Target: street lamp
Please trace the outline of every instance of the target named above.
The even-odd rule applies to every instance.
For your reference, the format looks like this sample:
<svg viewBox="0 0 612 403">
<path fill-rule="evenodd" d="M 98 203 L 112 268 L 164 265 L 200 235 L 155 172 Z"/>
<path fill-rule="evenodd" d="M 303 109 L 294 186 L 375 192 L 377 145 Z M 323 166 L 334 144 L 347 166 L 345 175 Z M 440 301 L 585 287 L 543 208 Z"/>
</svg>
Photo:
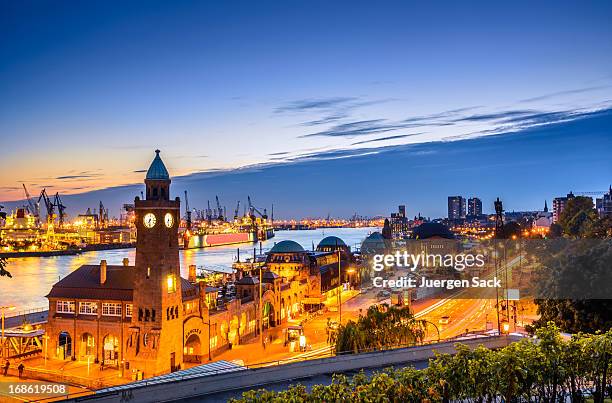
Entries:
<svg viewBox="0 0 612 403">
<path fill-rule="evenodd" d="M 208 325 L 208 360 L 211 361 L 212 361 L 211 350 L 210 339 L 211 341 L 211 326 L 210 317 L 209 320 L 210 321 L 202 323 Z"/>
<path fill-rule="evenodd" d="M 41 337 L 43 338 L 45 350 L 44 355 L 44 365 L 46 369 L 48 350 L 48 340 L 51 338 L 46 334 L 45 334 Z"/>
</svg>

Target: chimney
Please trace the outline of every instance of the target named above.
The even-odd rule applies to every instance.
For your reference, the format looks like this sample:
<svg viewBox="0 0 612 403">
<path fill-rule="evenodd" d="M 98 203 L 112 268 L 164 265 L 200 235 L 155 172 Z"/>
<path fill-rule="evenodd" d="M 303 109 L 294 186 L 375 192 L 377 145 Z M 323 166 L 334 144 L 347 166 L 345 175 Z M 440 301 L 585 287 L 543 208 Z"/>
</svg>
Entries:
<svg viewBox="0 0 612 403">
<path fill-rule="evenodd" d="M 101 260 L 100 265 L 100 284 L 104 284 L 106 283 L 107 275 L 107 264 L 106 260 Z"/>
<path fill-rule="evenodd" d="M 194 284 L 197 282 L 196 275 L 196 265 L 189 265 L 188 281 L 193 284 Z"/>
<path fill-rule="evenodd" d="M 125 258 L 122 260 L 123 264 L 124 267 L 128 267 L 129 265 L 129 258 Z"/>
</svg>

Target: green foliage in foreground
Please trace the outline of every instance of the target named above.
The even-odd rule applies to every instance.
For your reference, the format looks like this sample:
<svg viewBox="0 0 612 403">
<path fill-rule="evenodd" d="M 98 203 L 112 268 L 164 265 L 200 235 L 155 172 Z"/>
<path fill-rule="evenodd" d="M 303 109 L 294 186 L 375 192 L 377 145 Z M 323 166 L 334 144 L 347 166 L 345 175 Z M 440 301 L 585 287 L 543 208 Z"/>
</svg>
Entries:
<svg viewBox="0 0 612 403">
<path fill-rule="evenodd" d="M 389 348 L 391 346 L 409 346 L 422 342 L 425 336 L 426 321 L 415 319 L 408 307 L 399 307 L 383 304 L 370 306 L 365 316 L 360 316 L 356 321 L 350 320 L 345 324 L 340 325 L 331 335 L 330 341 L 335 347 L 336 354 L 349 353 L 356 353 Z"/>
<path fill-rule="evenodd" d="M 3 258 L 0 258 L 0 276 L 6 276 L 10 278 L 13 276 L 5 269 L 5 268 L 7 264 L 7 260 Z"/>
<path fill-rule="evenodd" d="M 331 385 L 315 385 L 310 392 L 302 385 L 293 385 L 289 389 L 278 392 L 261 389 L 245 392 L 242 398 L 233 402 L 425 402 L 452 401 L 481 402 L 504 401 L 524 401 L 545 402 L 568 401 L 581 402 L 590 397 L 596 402 L 603 402 L 605 396 L 610 397 L 612 380 L 610 364 L 612 353 L 612 330 L 604 334 L 590 335 L 580 334 L 567 341 L 563 340 L 554 324 L 550 323 L 537 331 L 538 341 L 526 339 L 498 350 L 490 350 L 481 346 L 473 350 L 464 345 L 457 344 L 457 355 L 437 355 L 423 371 L 412 368 L 388 369 L 369 377 L 361 373 L 349 379 L 345 376 L 335 376 Z"/>
</svg>

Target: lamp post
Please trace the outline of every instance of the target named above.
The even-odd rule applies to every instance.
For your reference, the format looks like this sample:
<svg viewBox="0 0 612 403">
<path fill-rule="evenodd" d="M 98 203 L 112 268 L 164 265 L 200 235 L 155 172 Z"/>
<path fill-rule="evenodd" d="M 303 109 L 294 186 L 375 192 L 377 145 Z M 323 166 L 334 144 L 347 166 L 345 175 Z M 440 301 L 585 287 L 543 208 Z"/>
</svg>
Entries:
<svg viewBox="0 0 612 403">
<path fill-rule="evenodd" d="M 13 310 L 17 308 L 14 306 L 0 306 L 1 318 L 1 335 L 2 345 L 1 343 L 2 349 L 3 354 L 4 356 L 5 336 L 5 311 L 8 310 Z"/>
<path fill-rule="evenodd" d="M 341 264 L 341 260 L 340 249 L 338 248 L 338 244 L 336 240 L 337 251 L 338 257 L 338 276 L 339 282 L 338 301 L 339 323 L 340 325 L 342 321 L 342 310 L 341 306 L 342 302 L 342 297 L 341 295 L 342 291 Z"/>
<path fill-rule="evenodd" d="M 45 348 L 44 359 L 44 365 L 46 369 L 47 358 L 48 352 L 48 341 L 50 337 L 46 334 L 42 336 L 44 343 Z"/>
<path fill-rule="evenodd" d="M 211 361 L 212 361 L 211 348 L 210 342 L 211 338 L 211 327 L 210 316 L 208 322 L 204 322 L 204 324 L 208 325 L 208 360 Z"/>
<path fill-rule="evenodd" d="M 262 346 L 264 345 L 263 330 L 263 316 L 262 293 L 262 266 L 260 263 L 259 268 L 259 298 L 258 302 L 259 324 L 260 342 Z M 256 256 L 256 250 L 254 247 L 253 252 L 252 268 L 251 272 L 253 272 Z"/>
</svg>

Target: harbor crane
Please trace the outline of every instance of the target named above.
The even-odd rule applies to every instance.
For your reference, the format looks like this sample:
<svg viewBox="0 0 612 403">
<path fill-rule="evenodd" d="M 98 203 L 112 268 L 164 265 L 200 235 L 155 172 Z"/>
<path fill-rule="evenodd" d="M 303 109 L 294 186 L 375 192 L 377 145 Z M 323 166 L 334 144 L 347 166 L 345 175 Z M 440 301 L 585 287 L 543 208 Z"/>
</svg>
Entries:
<svg viewBox="0 0 612 403">
<path fill-rule="evenodd" d="M 239 217 L 240 199 L 239 201 L 238 199 L 234 215 L 234 219 L 237 220 Z"/>
<path fill-rule="evenodd" d="M 211 201 L 207 200 L 206 218 L 206 219 L 209 225 L 210 224 L 212 220 L 212 211 L 210 207 L 210 202 Z"/>
<path fill-rule="evenodd" d="M 602 191 L 591 191 L 575 192 L 576 195 L 585 196 L 597 196 L 605 194 L 607 192 L 604 190 Z"/>
<path fill-rule="evenodd" d="M 66 206 L 63 205 L 60 198 L 59 192 L 56 192 L 56 193 L 54 197 L 54 204 L 57 209 L 58 213 L 59 223 L 59 227 L 61 228 L 63 227 L 64 219 L 66 215 L 65 212 Z"/>
<path fill-rule="evenodd" d="M 107 224 L 109 219 L 108 216 L 108 209 L 106 209 L 101 200 L 99 203 L 99 211 L 98 220 L 100 227 L 106 227 Z"/>
<path fill-rule="evenodd" d="M 224 217 L 223 210 L 220 204 L 218 196 L 217 195 L 215 196 L 217 212 L 217 217 L 216 217 L 219 221 L 223 221 Z"/>
<path fill-rule="evenodd" d="M 54 219 L 55 213 L 55 207 L 48 196 L 48 195 L 45 188 L 43 188 L 38 199 L 38 204 L 42 200 L 45 206 L 47 214 L 47 220 L 48 224 L 52 224 Z"/>
<path fill-rule="evenodd" d="M 36 202 L 35 204 L 27 189 L 25 184 L 23 182 L 22 184 L 26 198 L 28 205 L 27 207 L 30 213 L 34 215 L 37 219 L 39 216 L 39 206 Z"/>
<path fill-rule="evenodd" d="M 262 218 L 267 219 L 267 212 L 265 208 L 263 213 L 252 204 L 250 196 L 247 197 L 249 212 L 249 217 L 250 215 L 253 219 L 255 216 L 255 212 L 257 212 Z"/>
<path fill-rule="evenodd" d="M 187 230 L 191 230 L 192 222 L 192 213 L 189 207 L 187 190 L 184 191 L 185 199 L 185 206 L 186 210 L 185 217 Z"/>
</svg>

